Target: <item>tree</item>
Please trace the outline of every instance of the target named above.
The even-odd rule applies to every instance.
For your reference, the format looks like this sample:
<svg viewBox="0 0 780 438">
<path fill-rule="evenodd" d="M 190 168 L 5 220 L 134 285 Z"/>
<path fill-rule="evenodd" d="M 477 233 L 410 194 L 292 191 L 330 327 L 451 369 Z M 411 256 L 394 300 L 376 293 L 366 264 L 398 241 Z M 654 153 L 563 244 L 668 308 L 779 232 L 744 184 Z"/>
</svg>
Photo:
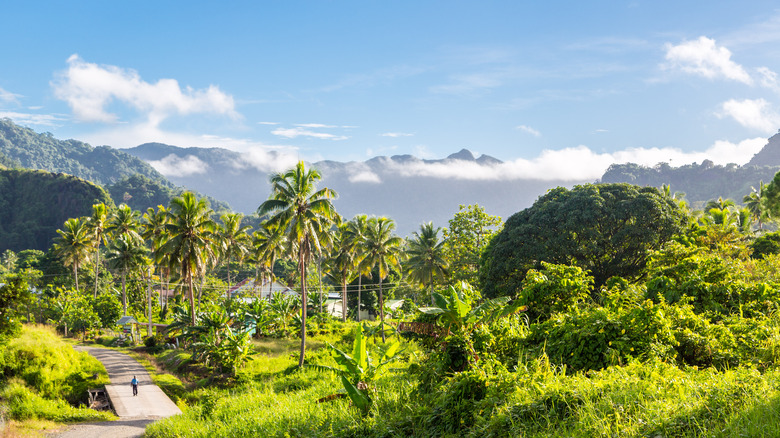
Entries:
<svg viewBox="0 0 780 438">
<path fill-rule="evenodd" d="M 354 216 L 352 220 L 348 222 L 347 227 L 344 231 L 344 238 L 345 242 L 351 249 L 355 256 L 354 262 L 357 268 L 358 282 L 358 291 L 356 311 L 356 318 L 359 323 L 360 320 L 361 299 L 362 289 L 362 276 L 370 274 L 371 270 L 361 263 L 365 255 L 360 251 L 365 240 L 366 230 L 368 226 L 368 217 L 364 214 Z"/>
<path fill-rule="evenodd" d="M 142 241 L 142 238 L 139 232 L 140 230 L 140 224 L 139 220 L 140 216 L 140 212 L 133 210 L 126 204 L 121 204 L 112 214 L 108 223 L 108 229 L 114 238 L 120 235 L 127 235 L 136 240 Z"/>
<path fill-rule="evenodd" d="M 384 319 L 384 308 L 383 291 L 382 287 L 383 281 L 388 275 L 391 268 L 396 268 L 400 269 L 399 257 L 403 240 L 399 237 L 394 235 L 395 224 L 392 220 L 385 217 L 369 219 L 364 239 L 360 248 L 364 255 L 361 266 L 370 271 L 376 267 L 378 271 L 379 283 L 379 301 L 380 315 L 382 326 L 382 341 L 385 342 Z"/>
<path fill-rule="evenodd" d="M 3 280 L 4 284 L 0 285 L 0 342 L 17 333 L 21 325 L 16 318 L 19 312 L 16 310 L 29 299 L 30 295 L 27 280 L 23 274 L 12 274 L 6 276 Z"/>
<path fill-rule="evenodd" d="M 757 221 L 759 230 L 763 230 L 763 224 L 770 220 L 772 216 L 767 205 L 765 193 L 766 193 L 766 186 L 763 181 L 760 181 L 758 190 L 751 186 L 751 193 L 743 197 L 743 201 L 746 207 L 750 212 L 755 221 Z"/>
<path fill-rule="evenodd" d="M 444 230 L 446 256 L 452 276 L 451 280 L 455 282 L 460 281 L 465 281 L 476 286 L 480 272 L 480 256 L 492 238 L 499 232 L 502 222 L 501 217 L 488 215 L 480 205 L 460 205 L 459 210 L 449 222 L 449 228 Z"/>
<path fill-rule="evenodd" d="M 168 210 L 169 222 L 165 227 L 168 238 L 161 248 L 162 252 L 169 254 L 170 258 L 169 263 L 172 269 L 176 268 L 187 287 L 187 296 L 190 306 L 190 313 L 192 320 L 192 325 L 196 325 L 195 300 L 193 286 L 193 275 L 199 274 L 204 270 L 207 259 L 212 256 L 212 246 L 216 224 L 210 218 L 212 211 L 204 199 L 198 200 L 192 192 L 185 192 L 180 196 L 172 199 Z"/>
<path fill-rule="evenodd" d="M 89 260 L 89 251 L 92 246 L 91 235 L 85 221 L 77 218 L 70 218 L 64 224 L 64 230 L 57 230 L 59 237 L 55 238 L 54 251 L 62 260 L 65 266 L 71 266 L 73 269 L 76 290 L 79 291 L 78 280 L 78 269 L 81 265 Z"/>
<path fill-rule="evenodd" d="M 683 229 L 687 219 L 685 215 L 673 201 L 661 195 L 656 188 L 634 186 L 627 184 L 585 184 L 569 189 L 558 187 L 541 196 L 531 207 L 511 216 L 504 228 L 490 243 L 484 255 L 481 282 L 485 297 L 512 296 L 518 294 L 528 269 L 542 269 L 541 262 L 577 266 L 590 272 L 598 289 L 610 277 L 638 278 L 646 264 L 649 250 L 657 249 Z"/>
<path fill-rule="evenodd" d="M 152 256 L 154 263 L 160 266 L 161 274 L 165 280 L 165 289 L 167 292 L 170 275 L 170 255 L 162 251 L 162 247 L 167 238 L 166 226 L 169 221 L 169 216 L 166 209 L 163 205 L 159 205 L 156 212 L 153 207 L 149 207 L 142 217 L 143 223 L 143 227 L 142 238 L 151 243 Z M 162 306 L 162 290 L 160 296 L 160 303 Z"/>
<path fill-rule="evenodd" d="M 286 243 L 286 236 L 278 230 L 278 226 L 270 224 L 267 221 L 260 225 L 259 229 L 252 234 L 252 246 L 254 254 L 254 258 L 258 268 L 261 266 L 264 272 L 263 278 L 268 280 L 269 299 L 272 292 L 272 283 L 274 279 L 274 266 L 277 259 L 283 250 Z M 256 278 L 258 278 L 258 273 L 256 268 Z"/>
<path fill-rule="evenodd" d="M 268 214 L 273 215 L 267 220 L 270 224 L 278 227 L 279 232 L 286 234 L 291 251 L 296 249 L 301 283 L 301 342 L 299 366 L 303 367 L 305 354 L 307 293 L 306 286 L 306 266 L 316 252 L 321 252 L 321 238 L 327 238 L 326 234 L 333 223 L 338 221 L 338 216 L 331 200 L 336 198 L 336 192 L 327 188 L 317 190 L 315 183 L 321 179 L 320 172 L 311 169 L 306 170 L 303 161 L 299 161 L 296 167 L 283 173 L 276 173 L 271 176 L 271 197 L 259 206 L 257 213 L 261 216 Z"/>
<path fill-rule="evenodd" d="M 95 255 L 96 259 L 95 264 L 95 278 L 94 293 L 93 297 L 97 299 L 98 285 L 98 281 L 100 265 L 100 246 L 105 239 L 105 235 L 108 217 L 108 209 L 104 203 L 100 203 L 92 205 L 92 214 L 88 220 L 88 224 L 89 228 L 93 234 L 93 238 L 95 249 Z"/>
<path fill-rule="evenodd" d="M 243 261 L 249 251 L 249 247 L 251 244 L 249 236 L 247 232 L 251 227 L 247 225 L 241 226 L 243 215 L 239 213 L 226 213 L 221 216 L 222 225 L 218 228 L 218 238 L 223 255 L 227 260 L 227 272 L 228 294 L 231 286 L 230 269 L 231 260 L 235 257 L 239 264 Z"/>
<path fill-rule="evenodd" d="M 342 286 L 342 321 L 346 322 L 348 309 L 347 302 L 347 285 L 352 279 L 355 273 L 357 267 L 355 262 L 356 258 L 351 244 L 346 233 L 349 224 L 342 224 L 334 240 L 334 252 L 328 260 L 326 264 L 326 274 L 331 281 Z"/>
<path fill-rule="evenodd" d="M 15 270 L 16 264 L 19 259 L 18 255 L 13 251 L 7 248 L 0 257 L 0 263 L 5 270 L 9 272 L 13 272 Z"/>
<path fill-rule="evenodd" d="M 425 223 L 427 224 L 422 224 L 419 232 L 414 232 L 414 238 L 408 241 L 408 247 L 406 253 L 408 259 L 406 264 L 408 273 L 411 280 L 420 284 L 424 287 L 430 287 L 431 299 L 433 300 L 434 285 L 437 278 L 442 279 L 446 279 L 449 275 L 448 264 L 444 257 L 445 247 L 445 241 L 439 239 L 439 233 L 442 228 L 434 228 L 432 222 Z"/>
<path fill-rule="evenodd" d="M 129 272 L 141 266 L 148 264 L 147 256 L 149 251 L 140 240 L 136 239 L 130 235 L 120 235 L 109 243 L 107 254 L 110 269 L 115 269 L 120 271 L 122 284 L 122 297 L 123 315 L 127 315 L 126 277 Z"/>
</svg>

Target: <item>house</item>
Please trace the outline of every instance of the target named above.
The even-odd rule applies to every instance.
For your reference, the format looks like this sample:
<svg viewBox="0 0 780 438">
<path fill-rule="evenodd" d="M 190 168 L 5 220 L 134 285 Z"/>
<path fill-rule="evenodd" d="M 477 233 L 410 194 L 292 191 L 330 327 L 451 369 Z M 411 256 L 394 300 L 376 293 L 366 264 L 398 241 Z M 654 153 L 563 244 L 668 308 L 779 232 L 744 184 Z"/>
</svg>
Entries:
<svg viewBox="0 0 780 438">
<path fill-rule="evenodd" d="M 247 278 L 230 288 L 228 292 L 228 296 L 233 298 L 246 299 L 257 297 L 264 298 L 270 300 L 274 293 L 281 293 L 285 295 L 289 295 L 300 296 L 297 292 L 290 288 L 276 281 L 270 282 L 266 280 L 261 284 L 256 283 L 254 278 Z"/>
</svg>

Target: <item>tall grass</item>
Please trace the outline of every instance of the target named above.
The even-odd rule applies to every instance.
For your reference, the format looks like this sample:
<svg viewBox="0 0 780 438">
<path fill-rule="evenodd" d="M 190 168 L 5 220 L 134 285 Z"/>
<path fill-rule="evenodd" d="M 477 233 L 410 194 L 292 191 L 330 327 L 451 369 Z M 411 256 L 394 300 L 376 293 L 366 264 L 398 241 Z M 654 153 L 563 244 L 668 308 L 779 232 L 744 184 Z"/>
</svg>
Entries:
<svg viewBox="0 0 780 438">
<path fill-rule="evenodd" d="M 107 374 L 102 364 L 87 353 L 75 351 L 71 345 L 61 340 L 50 328 L 39 326 L 25 326 L 19 337 L 12 339 L 0 349 L 0 396 L 6 406 L 8 417 L 15 420 L 49 420 L 57 422 L 102 421 L 116 419 L 114 415 L 108 412 L 99 412 L 86 408 L 77 408 L 72 405 L 87 401 L 87 388 L 102 386 L 109 382 Z"/>
</svg>

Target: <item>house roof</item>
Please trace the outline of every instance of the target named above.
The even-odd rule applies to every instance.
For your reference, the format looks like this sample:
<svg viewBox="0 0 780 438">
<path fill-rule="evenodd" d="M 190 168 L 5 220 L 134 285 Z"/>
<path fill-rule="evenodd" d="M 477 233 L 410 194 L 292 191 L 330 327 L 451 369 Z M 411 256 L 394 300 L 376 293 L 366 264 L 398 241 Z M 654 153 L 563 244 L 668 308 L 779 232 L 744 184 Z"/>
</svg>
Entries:
<svg viewBox="0 0 780 438">
<path fill-rule="evenodd" d="M 120 318 L 116 323 L 116 325 L 122 325 L 138 323 L 138 322 L 135 318 L 131 316 L 125 315 Z"/>
</svg>

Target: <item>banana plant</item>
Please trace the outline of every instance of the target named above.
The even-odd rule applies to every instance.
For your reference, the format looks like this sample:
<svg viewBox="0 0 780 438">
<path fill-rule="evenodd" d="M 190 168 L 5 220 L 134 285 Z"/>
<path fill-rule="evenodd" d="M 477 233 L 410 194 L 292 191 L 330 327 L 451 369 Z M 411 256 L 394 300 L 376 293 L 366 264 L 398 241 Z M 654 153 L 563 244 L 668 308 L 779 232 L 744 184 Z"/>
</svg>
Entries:
<svg viewBox="0 0 780 438">
<path fill-rule="evenodd" d="M 473 296 L 472 286 L 465 282 L 460 282 L 454 286 L 449 286 L 446 295 L 434 292 L 433 299 L 436 305 L 432 307 L 422 307 L 417 310 L 430 315 L 438 315 L 438 323 L 450 332 L 469 333 L 481 324 L 490 322 L 515 313 L 527 310 L 526 306 L 520 305 L 518 301 L 510 303 L 510 297 L 500 297 L 485 301 L 477 307 L 473 307 L 472 302 L 466 297 Z"/>
<path fill-rule="evenodd" d="M 367 415 L 372 405 L 371 393 L 375 391 L 370 385 L 383 371 L 388 364 L 398 359 L 399 348 L 400 344 L 395 342 L 389 346 L 378 363 L 374 362 L 369 354 L 367 338 L 363 334 L 363 327 L 358 325 L 355 330 L 355 337 L 351 356 L 332 345 L 328 344 L 336 363 L 342 368 L 337 368 L 321 365 L 311 365 L 315 369 L 331 371 L 337 373 L 340 377 L 345 393 L 334 394 L 323 398 L 318 401 L 323 402 L 348 396 L 356 407 L 360 410 L 363 415 Z"/>
</svg>

